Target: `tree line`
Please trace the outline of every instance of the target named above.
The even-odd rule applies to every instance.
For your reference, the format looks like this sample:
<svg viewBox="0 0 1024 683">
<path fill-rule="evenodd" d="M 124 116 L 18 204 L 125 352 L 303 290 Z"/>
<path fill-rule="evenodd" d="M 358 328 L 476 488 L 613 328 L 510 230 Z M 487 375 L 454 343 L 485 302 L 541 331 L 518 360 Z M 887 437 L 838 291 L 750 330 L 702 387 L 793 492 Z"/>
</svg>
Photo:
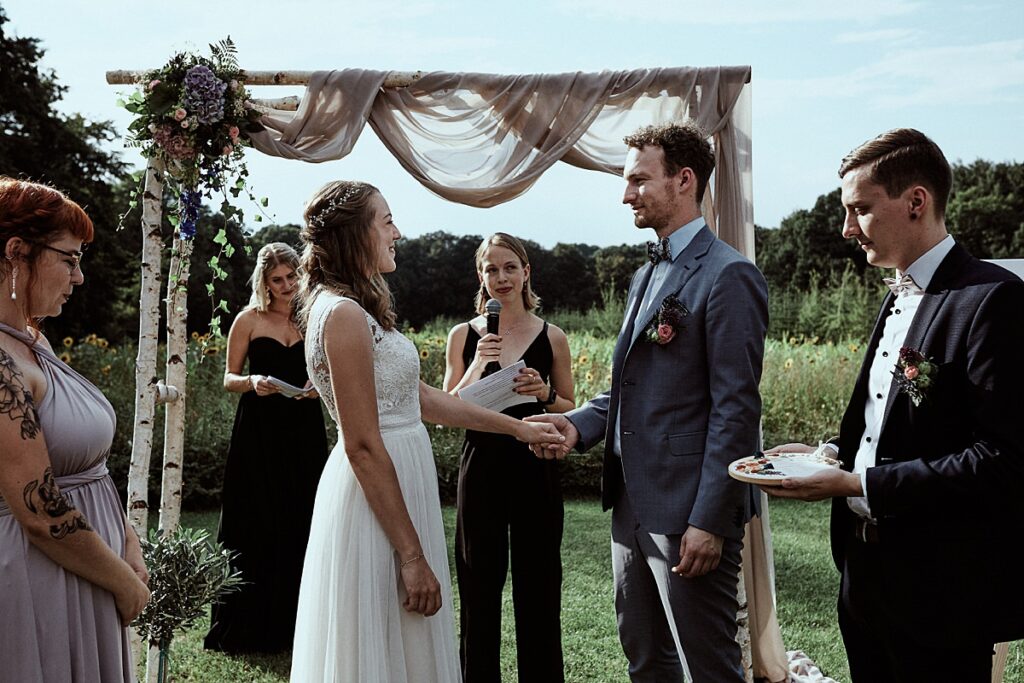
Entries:
<svg viewBox="0 0 1024 683">
<path fill-rule="evenodd" d="M 5 29 L 7 15 L 0 9 L 0 133 L 0 174 L 50 183 L 83 205 L 96 224 L 97 236 L 84 261 L 88 284 L 75 293 L 59 318 L 47 323 L 47 332 L 54 336 L 97 334 L 113 342 L 137 336 L 141 239 L 137 212 L 122 217 L 139 183 L 119 154 L 105 150 L 104 145 L 119 138 L 110 121 L 89 121 L 77 114 L 61 114 L 55 107 L 66 91 L 54 72 L 39 67 L 44 52 L 38 39 L 12 36 Z M 875 282 L 856 243 L 839 237 L 843 214 L 839 188 L 819 197 L 812 208 L 795 211 L 774 227 L 756 227 L 757 262 L 767 278 L 773 298 L 794 300 L 809 291 L 835 286 L 852 278 Z M 473 296 L 478 286 L 473 255 L 483 235 L 459 235 L 440 230 L 399 242 L 399 270 L 388 277 L 402 322 L 417 329 L 437 317 L 464 319 L 472 315 Z M 960 243 L 980 258 L 1024 257 L 1024 163 L 979 160 L 954 164 L 954 192 L 947 210 L 947 225 Z M 644 261 L 644 245 L 595 246 L 581 243 L 561 243 L 549 248 L 527 241 L 533 272 L 533 283 L 546 311 L 587 311 L 624 292 L 635 269 Z M 228 303 L 227 324 L 249 298 L 248 280 L 258 248 L 269 241 L 298 242 L 298 225 L 274 225 L 255 232 L 204 207 L 193 255 L 189 305 L 189 330 L 206 331 L 212 313 L 205 285 L 211 279 L 208 261 L 220 249 L 210 238 L 223 225 L 236 252 L 224 265 L 228 278 L 217 284 L 217 295 Z M 169 246 L 172 228 L 166 221 L 163 229 Z"/>
</svg>

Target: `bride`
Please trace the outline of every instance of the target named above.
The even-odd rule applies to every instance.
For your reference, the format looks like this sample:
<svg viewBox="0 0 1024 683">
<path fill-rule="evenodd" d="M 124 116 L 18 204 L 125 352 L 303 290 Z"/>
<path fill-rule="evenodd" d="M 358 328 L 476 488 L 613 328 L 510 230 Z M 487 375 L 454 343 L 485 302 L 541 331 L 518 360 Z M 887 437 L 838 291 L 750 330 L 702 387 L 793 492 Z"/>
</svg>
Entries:
<svg viewBox="0 0 1024 683">
<path fill-rule="evenodd" d="M 318 487 L 301 583 L 291 674 L 293 683 L 332 681 L 359 683 L 458 683 L 460 674 L 451 609 L 450 577 L 434 462 L 426 429 L 421 420 L 482 431 L 507 433 L 532 444 L 561 441 L 549 424 L 525 422 L 468 404 L 419 380 L 419 357 L 413 343 L 397 331 L 389 289 L 381 274 L 395 271 L 395 243 L 401 236 L 378 189 L 366 183 L 338 181 L 327 184 L 312 197 L 305 211 L 302 299 L 299 320 L 306 328 L 308 373 L 339 428 L 339 443 L 331 454 Z"/>
</svg>

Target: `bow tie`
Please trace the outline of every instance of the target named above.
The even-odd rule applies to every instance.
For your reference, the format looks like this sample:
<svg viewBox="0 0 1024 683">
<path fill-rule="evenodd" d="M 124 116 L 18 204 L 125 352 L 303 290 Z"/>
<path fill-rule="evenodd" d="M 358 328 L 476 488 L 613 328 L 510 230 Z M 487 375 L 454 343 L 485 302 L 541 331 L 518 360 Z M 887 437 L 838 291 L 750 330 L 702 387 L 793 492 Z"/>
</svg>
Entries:
<svg viewBox="0 0 1024 683">
<path fill-rule="evenodd" d="M 887 277 L 883 278 L 883 282 L 889 287 L 893 294 L 898 296 L 903 293 L 919 293 L 923 291 L 921 287 L 917 284 L 909 274 L 905 274 L 899 278 L 891 278 Z"/>
<path fill-rule="evenodd" d="M 661 260 L 671 261 L 671 250 L 668 238 L 663 238 L 657 242 L 647 242 L 647 255 L 653 265 L 657 265 Z"/>
</svg>

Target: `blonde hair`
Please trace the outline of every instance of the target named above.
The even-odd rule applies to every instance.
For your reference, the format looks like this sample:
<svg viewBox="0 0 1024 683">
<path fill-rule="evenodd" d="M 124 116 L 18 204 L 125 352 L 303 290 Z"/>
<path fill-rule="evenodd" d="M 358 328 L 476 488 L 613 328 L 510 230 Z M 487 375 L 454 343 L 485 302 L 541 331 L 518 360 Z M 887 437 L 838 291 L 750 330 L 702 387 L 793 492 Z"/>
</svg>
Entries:
<svg viewBox="0 0 1024 683">
<path fill-rule="evenodd" d="M 498 232 L 483 240 L 476 251 L 475 256 L 476 271 L 482 275 L 484 258 L 488 249 L 492 247 L 500 247 L 508 249 L 514 253 L 519 260 L 523 270 L 529 265 L 529 259 L 524 245 L 519 239 L 506 233 Z M 532 291 L 530 280 L 526 278 L 522 292 L 523 303 L 526 310 L 531 311 L 539 307 L 541 302 L 540 298 Z M 475 307 L 478 314 L 484 314 L 487 300 L 491 297 L 482 281 L 480 287 L 475 296 Z"/>
<path fill-rule="evenodd" d="M 378 247 L 372 233 L 373 215 L 372 197 L 381 193 L 371 184 L 355 181 L 333 181 L 320 188 L 309 201 L 304 214 L 305 226 L 300 233 L 304 246 L 300 263 L 303 273 L 300 286 L 298 316 L 301 328 L 306 325 L 313 292 L 322 287 L 354 299 L 387 330 L 394 329 L 396 319 L 391 292 L 379 269 Z"/>
<path fill-rule="evenodd" d="M 266 280 L 269 273 L 280 265 L 287 266 L 300 273 L 300 267 L 298 254 L 290 245 L 280 242 L 273 242 L 267 244 L 260 249 L 257 254 L 255 267 L 249 281 L 251 288 L 251 296 L 246 308 L 266 312 L 271 302 L 270 292 Z"/>
</svg>

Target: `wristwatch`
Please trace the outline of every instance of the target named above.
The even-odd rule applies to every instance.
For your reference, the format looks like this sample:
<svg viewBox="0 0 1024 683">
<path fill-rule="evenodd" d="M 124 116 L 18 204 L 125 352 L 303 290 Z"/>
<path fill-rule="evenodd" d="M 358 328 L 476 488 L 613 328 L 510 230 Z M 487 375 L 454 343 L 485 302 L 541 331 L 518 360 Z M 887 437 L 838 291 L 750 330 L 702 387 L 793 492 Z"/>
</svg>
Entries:
<svg viewBox="0 0 1024 683">
<path fill-rule="evenodd" d="M 541 402 L 541 405 L 548 406 L 554 404 L 558 397 L 557 393 L 554 387 L 552 386 L 549 393 L 547 399 Z"/>
</svg>

